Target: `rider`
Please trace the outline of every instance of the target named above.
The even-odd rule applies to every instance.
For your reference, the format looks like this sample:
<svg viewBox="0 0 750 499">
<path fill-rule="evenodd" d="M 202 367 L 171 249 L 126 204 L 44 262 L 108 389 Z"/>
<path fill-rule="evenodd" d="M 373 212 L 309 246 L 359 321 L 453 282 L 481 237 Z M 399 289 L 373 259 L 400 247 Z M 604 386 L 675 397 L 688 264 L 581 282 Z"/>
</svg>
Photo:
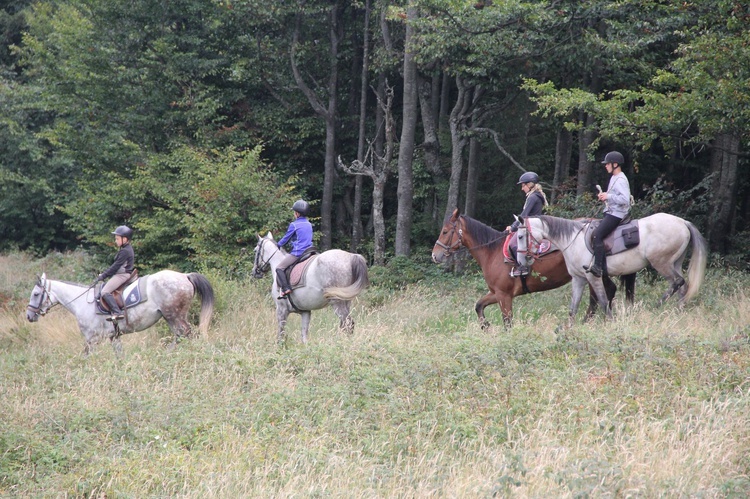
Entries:
<svg viewBox="0 0 750 499">
<path fill-rule="evenodd" d="M 602 163 L 611 175 L 607 191 L 598 193 L 598 199 L 605 202 L 604 217 L 593 233 L 594 264 L 590 266 L 583 266 L 586 271 L 591 273 L 596 277 L 601 277 L 605 266 L 605 252 L 604 239 L 613 232 L 630 211 L 631 198 L 629 181 L 622 171 L 622 167 L 625 163 L 624 156 L 619 152 L 614 151 L 607 153 Z"/>
<path fill-rule="evenodd" d="M 305 201 L 301 199 L 295 202 L 292 207 L 295 219 L 291 222 L 286 233 L 278 243 L 279 249 L 291 240 L 292 242 L 292 249 L 290 253 L 285 256 L 276 269 L 277 282 L 280 292 L 279 299 L 284 298 L 292 292 L 285 272 L 287 268 L 294 264 L 305 251 L 312 247 L 313 231 L 312 225 L 307 218 L 309 211 L 309 204 Z"/>
<path fill-rule="evenodd" d="M 115 237 L 115 242 L 119 249 L 116 255 L 113 263 L 109 268 L 98 275 L 96 282 L 110 278 L 108 282 L 103 286 L 101 297 L 109 307 L 111 316 L 108 320 L 113 321 L 124 319 L 123 311 L 118 305 L 112 293 L 130 279 L 134 270 L 134 252 L 130 242 L 134 231 L 127 226 L 123 225 L 117 227 L 112 233 Z"/>
<path fill-rule="evenodd" d="M 520 216 L 522 218 L 541 215 L 543 210 L 544 206 L 548 204 L 546 197 L 539 182 L 539 176 L 534 172 L 529 171 L 521 175 L 517 183 L 525 194 L 526 198 L 523 210 Z M 518 248 L 516 254 L 516 260 L 519 265 L 510 271 L 511 277 L 523 276 L 528 275 L 529 271 L 526 260 L 527 242 L 525 237 L 518 237 Z M 516 219 L 506 230 L 512 232 L 517 232 L 520 222 Z"/>
</svg>

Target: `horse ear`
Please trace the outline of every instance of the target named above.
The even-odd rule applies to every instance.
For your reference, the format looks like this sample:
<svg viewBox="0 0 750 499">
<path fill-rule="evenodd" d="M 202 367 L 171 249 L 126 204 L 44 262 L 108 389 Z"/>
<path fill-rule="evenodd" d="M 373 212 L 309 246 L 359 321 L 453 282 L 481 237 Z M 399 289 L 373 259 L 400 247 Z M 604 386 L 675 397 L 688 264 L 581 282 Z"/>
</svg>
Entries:
<svg viewBox="0 0 750 499">
<path fill-rule="evenodd" d="M 514 215 L 514 216 L 519 223 L 523 224 L 524 222 L 524 221 L 523 217 L 518 215 Z"/>
<path fill-rule="evenodd" d="M 458 208 L 455 208 L 451 216 L 451 220 L 454 221 L 458 218 L 458 214 L 459 214 Z"/>
<path fill-rule="evenodd" d="M 271 232 L 269 231 L 266 237 L 273 240 L 273 237 Z"/>
<path fill-rule="evenodd" d="M 262 239 L 263 238 L 259 235 L 261 234 L 257 234 L 258 239 L 259 243 Z"/>
</svg>

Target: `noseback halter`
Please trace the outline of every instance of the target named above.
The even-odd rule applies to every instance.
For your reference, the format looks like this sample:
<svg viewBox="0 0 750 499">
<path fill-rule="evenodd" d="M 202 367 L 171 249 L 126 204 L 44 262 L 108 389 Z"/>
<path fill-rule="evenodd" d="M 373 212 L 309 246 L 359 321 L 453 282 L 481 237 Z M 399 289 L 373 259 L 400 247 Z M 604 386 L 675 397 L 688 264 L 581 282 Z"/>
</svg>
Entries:
<svg viewBox="0 0 750 499">
<path fill-rule="evenodd" d="M 262 277 L 265 273 L 270 265 L 271 260 L 275 254 L 275 253 L 279 251 L 278 246 L 276 249 L 270 256 L 267 260 L 263 260 L 264 247 L 263 243 L 270 239 L 264 238 L 258 241 L 259 242 L 255 252 L 254 269 L 254 274 L 258 277 Z"/>
<path fill-rule="evenodd" d="M 50 298 L 51 284 L 49 281 L 40 279 L 37 284 L 37 287 L 41 288 L 41 293 L 33 293 L 29 303 L 26 309 L 37 315 L 44 316 L 52 306 L 52 303 Z M 38 296 L 39 300 L 35 305 L 34 298 Z"/>
<path fill-rule="evenodd" d="M 458 228 L 458 219 L 450 223 L 451 227 L 450 236 L 448 239 L 449 243 L 457 232 L 458 236 L 453 244 L 449 246 L 442 242 L 439 238 L 436 242 L 436 245 L 444 249 L 445 256 L 449 256 L 456 252 L 463 244 L 463 230 L 460 228 Z"/>
</svg>

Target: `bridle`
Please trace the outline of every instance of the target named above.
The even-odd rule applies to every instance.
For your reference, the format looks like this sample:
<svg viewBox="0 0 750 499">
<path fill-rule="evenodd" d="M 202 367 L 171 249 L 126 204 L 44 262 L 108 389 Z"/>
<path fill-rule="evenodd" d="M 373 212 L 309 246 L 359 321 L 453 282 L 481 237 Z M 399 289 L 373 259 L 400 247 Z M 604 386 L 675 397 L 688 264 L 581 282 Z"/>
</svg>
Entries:
<svg viewBox="0 0 750 499">
<path fill-rule="evenodd" d="M 541 246 L 541 242 L 533 235 L 529 221 L 529 217 L 524 219 L 524 228 L 525 228 L 528 240 L 527 243 L 526 255 L 534 258 L 535 250 Z M 570 247 L 577 238 L 583 231 L 583 227 L 575 236 L 571 238 L 568 244 L 565 248 L 557 248 L 564 251 Z"/>
<path fill-rule="evenodd" d="M 435 244 L 440 247 L 444 249 L 444 254 L 446 257 L 451 255 L 457 251 L 463 244 L 463 230 L 457 227 L 458 225 L 458 218 L 451 223 L 451 228 L 449 241 L 453 239 L 453 235 L 458 232 L 458 237 L 455 242 L 450 247 L 438 239 Z"/>
<path fill-rule="evenodd" d="M 265 238 L 260 239 L 255 251 L 254 267 L 252 273 L 253 277 L 257 278 L 261 278 L 264 276 L 270 265 L 270 261 L 279 250 L 277 246 L 276 249 L 270 256 L 267 260 L 263 260 L 264 246 L 264 241 L 269 240 Z"/>
<path fill-rule="evenodd" d="M 51 283 L 47 280 L 42 280 L 40 279 L 35 287 L 41 288 L 41 292 L 33 292 L 28 305 L 27 304 L 27 309 L 36 315 L 43 316 L 58 302 L 53 303 L 51 297 Z M 34 298 L 38 296 L 38 302 L 34 304 Z"/>
<path fill-rule="evenodd" d="M 438 239 L 435 244 L 436 245 L 444 249 L 444 254 L 446 257 L 450 256 L 459 250 L 462 245 L 470 251 L 480 247 L 487 246 L 501 239 L 508 237 L 508 232 L 501 232 L 499 237 L 487 242 L 470 247 L 466 246 L 463 240 L 463 229 L 458 228 L 458 219 L 462 218 L 464 215 L 460 216 L 454 221 L 450 223 L 451 227 L 450 236 L 449 240 L 453 238 L 453 234 L 457 232 L 458 233 L 458 237 L 454 243 L 450 247 Z"/>
</svg>

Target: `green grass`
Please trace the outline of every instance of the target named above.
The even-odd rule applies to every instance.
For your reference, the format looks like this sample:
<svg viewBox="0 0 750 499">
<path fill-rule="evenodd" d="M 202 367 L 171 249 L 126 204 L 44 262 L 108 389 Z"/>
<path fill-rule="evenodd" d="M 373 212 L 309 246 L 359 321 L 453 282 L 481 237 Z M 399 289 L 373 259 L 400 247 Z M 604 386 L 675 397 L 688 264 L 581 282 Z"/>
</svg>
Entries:
<svg viewBox="0 0 750 499">
<path fill-rule="evenodd" d="M 33 325 L 25 322 L 24 311 L 35 273 L 45 269 L 51 278 L 75 280 L 81 264 L 60 257 L 40 262 L 13 255 L 0 257 L 0 414 L 0 496 L 39 497 L 489 497 L 494 495 L 521 497 L 744 497 L 750 492 L 750 275 L 711 271 L 697 300 L 680 310 L 673 302 L 660 309 L 654 306 L 666 283 L 638 281 L 636 306 L 627 309 L 620 301 L 613 322 L 601 318 L 561 331 L 557 327 L 566 322 L 570 287 L 516 299 L 514 328 L 505 332 L 497 306 L 486 310 L 494 329 L 481 331 L 472 308 L 485 289 L 476 274 L 456 278 L 432 275 L 429 282 L 411 283 L 396 291 L 376 285 L 355 304 L 356 332 L 351 337 L 337 331 L 338 320 L 330 309 L 313 312 L 309 345 L 299 343 L 299 318 L 290 318 L 286 344 L 277 347 L 270 281 L 231 282 L 209 274 L 220 301 L 210 334 L 168 350 L 169 333 L 164 325 L 125 337 L 121 360 L 104 344 L 89 358 L 82 357 L 83 341 L 71 316 L 59 307 Z"/>
</svg>

